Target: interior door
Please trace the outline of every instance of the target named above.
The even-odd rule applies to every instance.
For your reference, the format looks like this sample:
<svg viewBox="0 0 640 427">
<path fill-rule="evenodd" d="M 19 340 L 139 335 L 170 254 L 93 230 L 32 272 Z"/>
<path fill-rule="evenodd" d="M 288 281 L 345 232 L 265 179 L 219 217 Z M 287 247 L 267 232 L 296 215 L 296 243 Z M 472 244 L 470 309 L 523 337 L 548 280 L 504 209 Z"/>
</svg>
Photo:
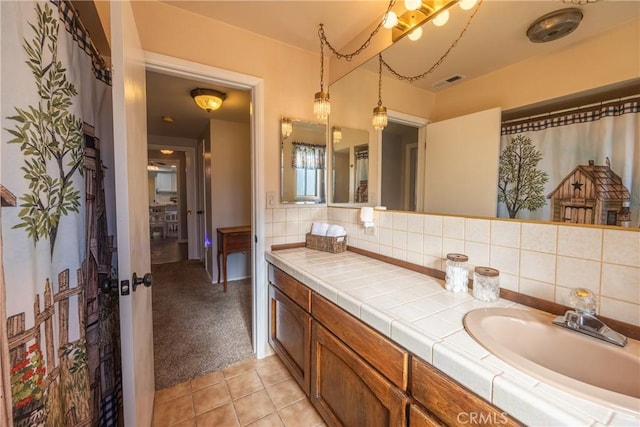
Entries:
<svg viewBox="0 0 640 427">
<path fill-rule="evenodd" d="M 150 426 L 152 421 L 154 390 L 154 373 L 151 292 L 151 287 L 139 286 L 134 292 L 131 280 L 134 273 L 141 277 L 150 270 L 149 231 L 149 216 L 147 198 L 147 152 L 145 63 L 132 10 L 128 1 L 113 1 L 111 5 L 111 42 L 113 73 L 113 112 L 118 270 L 120 285 L 126 280 L 130 281 L 129 294 L 124 296 L 121 288 L 120 297 L 121 352 L 123 379 L 124 425 L 129 426 Z"/>
</svg>

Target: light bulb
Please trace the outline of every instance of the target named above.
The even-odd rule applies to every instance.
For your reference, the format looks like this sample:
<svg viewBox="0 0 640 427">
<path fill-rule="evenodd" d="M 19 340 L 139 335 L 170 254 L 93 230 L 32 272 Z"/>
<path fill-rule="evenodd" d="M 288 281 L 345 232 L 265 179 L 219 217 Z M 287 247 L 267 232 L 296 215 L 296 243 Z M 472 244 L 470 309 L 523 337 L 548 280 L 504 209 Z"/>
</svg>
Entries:
<svg viewBox="0 0 640 427">
<path fill-rule="evenodd" d="M 404 4 L 406 9 L 410 11 L 415 10 L 416 10 L 421 7 L 422 3 L 422 0 L 404 0 Z"/>
<path fill-rule="evenodd" d="M 385 16 L 383 21 L 383 25 L 385 29 L 390 29 L 396 26 L 398 22 L 398 18 L 396 13 L 393 11 L 389 11 Z"/>
<path fill-rule="evenodd" d="M 459 3 L 460 8 L 464 10 L 468 10 L 473 8 L 477 3 L 477 0 L 460 0 Z"/>
<path fill-rule="evenodd" d="M 416 41 L 420 39 L 422 35 L 422 27 L 418 27 L 416 28 L 408 34 L 408 38 L 412 41 Z"/>
<path fill-rule="evenodd" d="M 448 22 L 449 18 L 449 11 L 447 10 L 443 10 L 445 11 L 440 12 L 433 20 L 434 25 L 438 26 L 442 26 L 446 24 Z"/>
</svg>

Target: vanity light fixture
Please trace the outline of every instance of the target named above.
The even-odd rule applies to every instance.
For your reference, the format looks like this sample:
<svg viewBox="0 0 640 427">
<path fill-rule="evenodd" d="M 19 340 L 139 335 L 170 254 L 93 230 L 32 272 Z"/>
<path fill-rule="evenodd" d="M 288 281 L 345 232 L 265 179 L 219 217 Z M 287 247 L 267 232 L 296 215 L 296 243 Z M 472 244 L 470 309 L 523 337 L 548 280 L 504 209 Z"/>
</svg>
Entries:
<svg viewBox="0 0 640 427">
<path fill-rule="evenodd" d="M 174 153 L 174 151 L 173 150 L 165 149 L 161 149 L 160 152 L 165 155 L 170 155 Z"/>
<path fill-rule="evenodd" d="M 196 88 L 191 91 L 191 95 L 197 105 L 202 109 L 208 112 L 211 112 L 220 108 L 223 102 L 226 98 L 226 94 L 222 92 L 212 89 L 200 88 Z"/>
<path fill-rule="evenodd" d="M 387 113 L 387 109 L 382 104 L 381 98 L 382 82 L 382 58 L 381 54 L 378 54 L 379 62 L 379 71 L 378 94 L 378 101 L 377 105 L 373 110 L 373 115 L 372 122 L 373 126 L 376 131 L 380 131 L 384 129 L 387 125 L 388 121 Z"/>
<path fill-rule="evenodd" d="M 292 124 L 292 120 L 288 118 L 283 118 L 281 122 L 281 132 L 283 137 L 286 138 L 290 136 L 292 132 L 293 129 Z"/>
<path fill-rule="evenodd" d="M 342 139 L 342 132 L 340 127 L 336 126 L 335 125 L 332 129 L 332 141 L 335 145 L 335 143 L 340 143 L 340 142 Z"/>
<path fill-rule="evenodd" d="M 463 10 L 468 10 L 474 7 L 478 2 L 478 0 L 430 0 L 426 1 L 414 0 L 405 0 L 404 4 L 406 11 L 400 17 L 394 11 L 388 11 L 383 18 L 383 24 L 385 28 L 392 29 L 392 41 L 395 42 L 406 35 L 413 41 L 418 40 L 421 36 L 421 31 L 417 31 L 424 23 L 431 21 L 437 26 L 445 25 L 449 18 L 450 12 L 447 10 L 457 2 Z"/>
</svg>

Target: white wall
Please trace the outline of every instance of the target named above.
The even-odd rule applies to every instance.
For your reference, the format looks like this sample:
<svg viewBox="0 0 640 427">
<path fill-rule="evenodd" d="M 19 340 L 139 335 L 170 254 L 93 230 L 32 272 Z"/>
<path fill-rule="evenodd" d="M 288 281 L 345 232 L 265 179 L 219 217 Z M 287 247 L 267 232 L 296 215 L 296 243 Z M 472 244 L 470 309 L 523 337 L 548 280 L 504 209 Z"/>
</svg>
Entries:
<svg viewBox="0 0 640 427">
<path fill-rule="evenodd" d="M 213 243 L 212 250 L 215 255 L 217 251 L 217 242 L 215 236 L 215 230 L 220 227 L 251 225 L 251 159 L 250 128 L 248 124 L 216 120 L 211 120 L 211 198 Z M 250 276 L 250 253 L 235 253 L 228 256 L 227 271 L 227 280 L 234 280 Z M 214 279 L 217 279 L 217 265 L 213 265 Z"/>
</svg>

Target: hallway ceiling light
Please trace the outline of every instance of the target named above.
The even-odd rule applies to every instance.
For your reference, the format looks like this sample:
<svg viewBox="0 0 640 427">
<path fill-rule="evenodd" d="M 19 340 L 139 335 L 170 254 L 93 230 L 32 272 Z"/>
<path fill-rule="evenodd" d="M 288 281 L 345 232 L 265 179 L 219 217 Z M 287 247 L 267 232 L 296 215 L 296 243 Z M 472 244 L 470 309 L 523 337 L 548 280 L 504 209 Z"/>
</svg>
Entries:
<svg viewBox="0 0 640 427">
<path fill-rule="evenodd" d="M 161 118 L 161 120 L 165 123 L 172 123 L 174 122 L 174 118 L 172 116 L 168 115 L 163 115 Z"/>
<path fill-rule="evenodd" d="M 161 149 L 160 151 L 162 154 L 169 155 L 173 154 L 174 151 L 173 150 L 165 149 Z"/>
<path fill-rule="evenodd" d="M 211 112 L 220 108 L 223 102 L 226 98 L 226 94 L 222 92 L 216 90 L 203 88 L 196 88 L 191 91 L 191 95 L 197 105 L 202 109 L 208 112 Z"/>
</svg>

